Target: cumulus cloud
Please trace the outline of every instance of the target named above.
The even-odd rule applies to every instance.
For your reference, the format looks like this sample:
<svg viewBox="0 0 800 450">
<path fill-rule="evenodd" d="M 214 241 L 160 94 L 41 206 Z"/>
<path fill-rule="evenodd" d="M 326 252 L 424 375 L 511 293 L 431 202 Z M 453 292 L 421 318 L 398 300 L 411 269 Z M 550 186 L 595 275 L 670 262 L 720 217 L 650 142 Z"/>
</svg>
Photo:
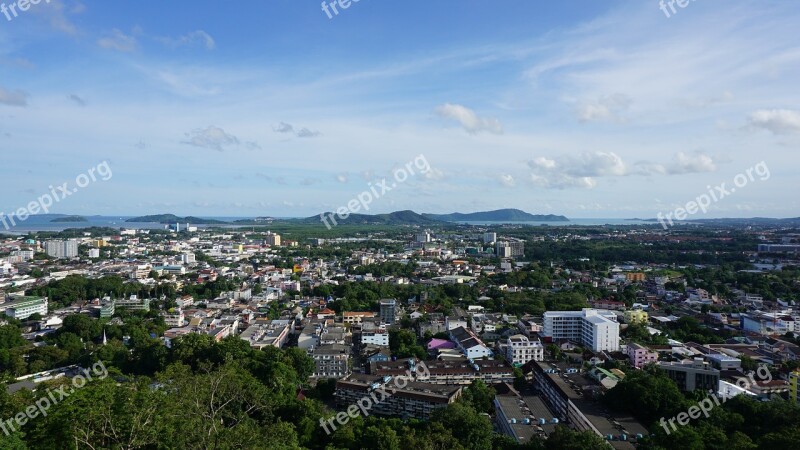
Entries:
<svg viewBox="0 0 800 450">
<path fill-rule="evenodd" d="M 563 189 L 572 187 L 592 189 L 597 185 L 597 178 L 612 177 L 620 177 L 634 175 L 676 175 L 713 172 L 718 169 L 718 161 L 708 155 L 701 153 L 687 154 L 683 152 L 676 153 L 669 163 L 661 163 L 642 161 L 630 166 L 616 153 L 596 151 L 583 153 L 576 155 L 569 155 L 550 158 L 546 157 L 538 157 L 528 162 L 531 172 L 531 181 L 533 185 L 538 187 Z"/>
<path fill-rule="evenodd" d="M 629 108 L 633 101 L 626 95 L 617 93 L 610 96 L 604 96 L 593 102 L 585 102 L 579 106 L 577 112 L 578 118 L 581 122 L 602 121 L 624 122 L 625 120 L 621 114 Z"/>
<path fill-rule="evenodd" d="M 749 120 L 750 126 L 756 128 L 764 129 L 779 135 L 796 133 L 800 132 L 800 111 L 783 109 L 773 109 L 771 110 L 759 110 L 755 111 L 750 115 Z"/>
<path fill-rule="evenodd" d="M 216 46 L 215 40 L 206 32 L 202 30 L 196 30 L 184 35 L 176 38 L 166 37 L 157 38 L 157 40 L 172 48 L 177 48 L 183 46 L 191 45 L 199 43 L 206 47 L 207 50 L 214 50 Z"/>
<path fill-rule="evenodd" d="M 138 44 L 136 38 L 133 36 L 127 35 L 118 29 L 113 29 L 111 35 L 98 39 L 97 44 L 102 48 L 124 52 L 131 52 L 137 49 Z"/>
<path fill-rule="evenodd" d="M 437 107 L 435 111 L 440 117 L 455 120 L 470 134 L 475 134 L 483 132 L 487 132 L 495 134 L 503 134 L 503 127 L 497 119 L 480 117 L 472 110 L 462 105 L 446 103 Z"/>
<path fill-rule="evenodd" d="M 216 150 L 221 152 L 232 146 L 238 146 L 240 141 L 236 136 L 227 133 L 221 128 L 214 126 L 210 126 L 204 129 L 199 129 L 186 133 L 187 139 L 181 143 L 198 147 Z"/>
<path fill-rule="evenodd" d="M 23 107 L 27 106 L 27 102 L 29 97 L 29 94 L 21 90 L 17 90 L 11 91 L 0 87 L 0 104 Z"/>
</svg>

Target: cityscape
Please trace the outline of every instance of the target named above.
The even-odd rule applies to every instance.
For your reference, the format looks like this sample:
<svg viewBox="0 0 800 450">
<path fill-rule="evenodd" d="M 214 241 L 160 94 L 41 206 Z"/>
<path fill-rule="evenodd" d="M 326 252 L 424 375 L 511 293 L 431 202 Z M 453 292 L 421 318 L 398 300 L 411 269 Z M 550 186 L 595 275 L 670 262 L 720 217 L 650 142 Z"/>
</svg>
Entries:
<svg viewBox="0 0 800 450">
<path fill-rule="evenodd" d="M 328 0 L 320 2 L 188 2 L 124 4 L 70 0 L 17 0 L 0 6 L 0 450 L 79 449 L 545 450 L 800 449 L 800 202 L 798 198 L 800 7 L 788 1 L 617 0 L 515 3 Z"/>
</svg>

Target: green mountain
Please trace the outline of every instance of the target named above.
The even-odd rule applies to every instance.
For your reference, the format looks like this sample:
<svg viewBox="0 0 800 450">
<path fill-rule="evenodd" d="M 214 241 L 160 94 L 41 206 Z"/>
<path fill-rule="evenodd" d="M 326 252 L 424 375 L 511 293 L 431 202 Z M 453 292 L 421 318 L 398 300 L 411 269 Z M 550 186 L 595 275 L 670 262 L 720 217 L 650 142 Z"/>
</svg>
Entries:
<svg viewBox="0 0 800 450">
<path fill-rule="evenodd" d="M 342 219 L 334 214 L 333 220 L 329 219 L 331 212 L 322 213 L 332 226 L 334 219 L 337 224 L 358 225 L 432 225 L 441 224 L 441 221 L 426 217 L 413 211 L 406 210 L 383 214 L 372 215 L 360 214 L 351 214 L 346 219 Z M 318 215 L 307 218 L 296 220 L 304 223 L 322 223 L 320 216 Z"/>
<path fill-rule="evenodd" d="M 470 213 L 434 214 L 423 214 L 424 217 L 435 220 L 451 222 L 566 222 L 570 220 L 564 216 L 558 215 L 535 215 L 516 209 L 499 209 L 501 210 Z"/>
<path fill-rule="evenodd" d="M 151 215 L 132 218 L 126 220 L 126 222 L 147 223 L 173 224 L 177 223 L 184 224 L 188 223 L 191 224 L 206 224 L 211 225 L 222 224 L 226 224 L 229 222 L 211 219 L 205 219 L 191 216 L 183 217 L 179 217 L 172 214 L 162 214 L 158 215 Z"/>
</svg>

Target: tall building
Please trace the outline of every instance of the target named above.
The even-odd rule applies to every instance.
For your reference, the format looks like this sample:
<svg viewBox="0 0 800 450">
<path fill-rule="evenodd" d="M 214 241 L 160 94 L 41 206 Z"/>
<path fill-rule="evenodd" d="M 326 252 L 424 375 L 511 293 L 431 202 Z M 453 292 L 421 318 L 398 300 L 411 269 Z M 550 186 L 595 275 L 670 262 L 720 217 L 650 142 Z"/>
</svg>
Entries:
<svg viewBox="0 0 800 450">
<path fill-rule="evenodd" d="M 497 234 L 493 232 L 486 232 L 488 233 L 484 233 L 482 239 L 484 244 L 493 243 L 497 241 Z"/>
<path fill-rule="evenodd" d="M 275 233 L 268 232 L 266 236 L 266 244 L 271 246 L 273 247 L 277 246 L 281 246 L 281 236 Z"/>
<path fill-rule="evenodd" d="M 380 301 L 380 316 L 384 323 L 391 325 L 396 322 L 396 300 L 392 299 L 385 299 Z"/>
<path fill-rule="evenodd" d="M 54 240 L 45 242 L 45 250 L 48 256 L 59 258 L 72 258 L 78 256 L 78 241 L 73 239 L 74 240 Z"/>
<path fill-rule="evenodd" d="M 616 316 L 613 312 L 586 308 L 581 311 L 549 311 L 544 313 L 544 326 L 542 335 L 551 340 L 566 339 L 579 342 L 595 351 L 619 351 L 619 324 L 616 320 Z"/>
<path fill-rule="evenodd" d="M 502 257 L 524 257 L 525 253 L 524 241 L 498 241 L 496 244 L 496 252 L 497 256 Z"/>
</svg>

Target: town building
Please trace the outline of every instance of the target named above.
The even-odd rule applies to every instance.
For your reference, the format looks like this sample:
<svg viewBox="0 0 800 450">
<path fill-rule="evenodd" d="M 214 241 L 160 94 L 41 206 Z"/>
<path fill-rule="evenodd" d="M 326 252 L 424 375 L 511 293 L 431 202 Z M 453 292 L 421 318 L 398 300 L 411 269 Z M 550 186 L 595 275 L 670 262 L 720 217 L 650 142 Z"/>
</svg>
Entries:
<svg viewBox="0 0 800 450">
<path fill-rule="evenodd" d="M 609 311 L 586 308 L 581 311 L 549 311 L 544 313 L 544 325 L 542 335 L 551 341 L 564 340 L 570 340 L 580 343 L 595 352 L 604 351 L 619 351 L 619 324 L 614 313 Z"/>
<path fill-rule="evenodd" d="M 355 374 L 337 381 L 335 395 L 337 407 L 341 409 L 346 409 L 379 390 L 392 393 L 386 398 L 377 394 L 383 400 L 378 402 L 372 402 L 370 413 L 385 416 L 426 420 L 438 409 L 446 407 L 458 400 L 462 392 L 462 386 L 453 386 L 441 385 L 405 380 L 397 380 L 392 376 L 379 376 Z"/>
<path fill-rule="evenodd" d="M 691 361 L 677 362 L 657 362 L 658 369 L 664 370 L 669 378 L 671 378 L 682 392 L 692 392 L 698 389 L 709 391 L 716 392 L 719 386 L 720 378 L 720 371 L 711 367 L 709 362 L 704 361 L 702 358 L 695 358 Z"/>
<path fill-rule="evenodd" d="M 539 340 L 531 340 L 527 337 L 521 334 L 509 336 L 504 346 L 506 359 L 513 365 L 517 367 L 521 366 L 532 360 L 541 361 L 544 359 L 544 348 Z"/>
<path fill-rule="evenodd" d="M 49 256 L 61 259 L 78 257 L 78 244 L 77 240 L 72 239 L 70 240 L 53 240 L 45 242 L 45 252 Z"/>
</svg>

